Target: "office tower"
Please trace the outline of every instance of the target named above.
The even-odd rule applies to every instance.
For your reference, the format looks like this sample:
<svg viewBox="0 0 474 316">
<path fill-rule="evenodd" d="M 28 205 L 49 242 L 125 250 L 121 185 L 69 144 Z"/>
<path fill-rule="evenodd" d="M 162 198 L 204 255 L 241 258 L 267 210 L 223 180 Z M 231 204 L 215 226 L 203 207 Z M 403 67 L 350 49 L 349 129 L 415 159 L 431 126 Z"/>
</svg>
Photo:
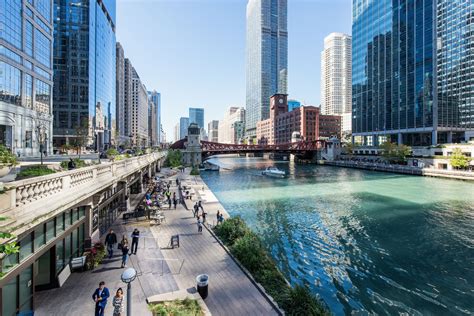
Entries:
<svg viewBox="0 0 474 316">
<path fill-rule="evenodd" d="M 148 90 L 148 146 L 152 147 L 157 146 L 158 141 L 157 136 L 158 135 L 157 128 L 158 128 L 156 119 L 157 115 L 156 112 L 157 108 L 154 103 L 150 97 L 150 93 Z"/>
<path fill-rule="evenodd" d="M 84 127 L 88 130 L 87 145 L 93 145 L 98 150 L 103 150 L 114 144 L 114 135 L 116 116 L 116 71 L 115 0 L 100 1 L 96 0 L 85 0 L 80 2 L 69 0 L 54 0 L 54 92 L 53 96 L 54 124 L 54 141 L 56 146 L 75 143 L 80 139 L 76 136 L 78 127 Z"/>
<path fill-rule="evenodd" d="M 131 110 L 131 130 L 132 142 L 133 146 L 141 147 L 145 147 L 149 145 L 149 130 L 148 124 L 149 106 L 147 90 L 145 86 L 142 82 L 136 70 L 132 67 Z"/>
<path fill-rule="evenodd" d="M 39 156 L 41 152 L 52 153 L 52 84 L 52 56 L 53 30 L 52 1 L 2 0 L 0 4 L 0 144 L 5 146 L 14 153 L 23 156 Z M 15 304 L 11 303 L 12 308 L 16 308 Z"/>
<path fill-rule="evenodd" d="M 219 143 L 237 144 L 240 139 L 236 139 L 235 127 L 234 123 L 239 122 L 245 122 L 245 112 L 246 114 L 245 108 L 241 107 L 230 107 L 225 113 L 224 118 L 219 121 L 218 132 L 218 137 Z"/>
<path fill-rule="evenodd" d="M 324 39 L 324 49 L 321 53 L 321 106 L 322 114 L 329 115 L 340 115 L 351 112 L 352 92 L 351 90 L 352 86 L 351 73 L 352 69 L 351 65 L 352 61 L 352 41 L 351 36 L 339 33 L 332 33 Z"/>
<path fill-rule="evenodd" d="M 208 140 L 211 142 L 218 142 L 218 135 L 219 121 L 217 120 L 212 120 L 212 121 L 208 123 Z"/>
<path fill-rule="evenodd" d="M 296 100 L 290 99 L 288 101 L 288 111 L 291 111 L 301 106 L 301 102 Z"/>
<path fill-rule="evenodd" d="M 117 137 L 116 141 L 118 145 L 122 145 L 129 141 L 129 132 L 128 135 L 125 128 L 126 122 L 126 112 L 127 112 L 125 100 L 125 57 L 123 48 L 118 41 L 116 44 L 116 121 Z"/>
<path fill-rule="evenodd" d="M 178 122 L 174 127 L 174 141 L 176 142 L 180 140 L 181 139 L 180 136 L 180 123 Z"/>
<path fill-rule="evenodd" d="M 187 117 L 181 117 L 180 120 L 179 124 L 180 128 L 179 139 L 183 139 L 187 136 L 188 130 L 188 128 L 190 124 L 190 119 Z"/>
<path fill-rule="evenodd" d="M 271 96 L 277 93 L 287 94 L 288 58 L 287 6 L 287 0 L 249 0 L 247 7 L 247 18 L 246 77 L 246 133 L 249 138 L 255 138 L 256 134 L 256 126 L 257 122 L 269 118 L 270 109 L 270 105 L 269 101 Z"/>
<path fill-rule="evenodd" d="M 155 146 L 157 146 L 160 144 L 162 136 L 161 135 L 161 94 L 154 90 L 152 91 L 148 91 L 148 93 L 149 97 L 154 104 L 155 106 L 155 112 L 153 117 L 154 123 L 155 125 L 156 123 L 156 132 L 154 136 L 154 139 L 156 139 Z"/>
<path fill-rule="evenodd" d="M 474 44 L 472 30 L 473 1 L 453 1 L 445 0 L 418 2 L 403 0 L 392 1 L 386 0 L 371 2 L 364 0 L 353 0 L 353 23 L 352 27 L 353 45 L 353 73 L 352 84 L 353 124 L 352 128 L 354 141 L 365 146 L 376 146 L 388 140 L 413 146 L 462 141 L 473 134 L 473 116 L 474 100 L 471 92 L 474 86 L 472 67 L 474 53 L 471 48 Z"/>
<path fill-rule="evenodd" d="M 199 127 L 200 128 L 204 128 L 204 109 L 202 108 L 189 108 L 189 124 L 196 123 Z"/>
</svg>

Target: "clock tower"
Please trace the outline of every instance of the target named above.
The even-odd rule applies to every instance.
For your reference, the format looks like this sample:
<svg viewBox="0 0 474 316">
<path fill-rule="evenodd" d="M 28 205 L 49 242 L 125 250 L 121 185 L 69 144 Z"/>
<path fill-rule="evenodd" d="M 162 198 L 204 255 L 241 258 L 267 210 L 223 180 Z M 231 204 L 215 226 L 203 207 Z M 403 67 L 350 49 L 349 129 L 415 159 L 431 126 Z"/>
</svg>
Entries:
<svg viewBox="0 0 474 316">
<path fill-rule="evenodd" d="M 284 94 L 274 94 L 270 99 L 270 117 L 272 120 L 278 116 L 279 115 L 288 112 L 288 103 L 287 98 L 288 100 L 288 95 Z"/>
</svg>

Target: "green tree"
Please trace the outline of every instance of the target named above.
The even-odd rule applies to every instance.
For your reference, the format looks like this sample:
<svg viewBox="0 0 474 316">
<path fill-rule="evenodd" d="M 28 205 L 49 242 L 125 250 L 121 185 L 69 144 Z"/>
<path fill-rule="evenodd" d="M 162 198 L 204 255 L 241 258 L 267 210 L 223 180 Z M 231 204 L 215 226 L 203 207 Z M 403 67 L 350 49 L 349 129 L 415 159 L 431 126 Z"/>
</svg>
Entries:
<svg viewBox="0 0 474 316">
<path fill-rule="evenodd" d="M 453 152 L 450 159 L 451 164 L 453 168 L 458 169 L 466 169 L 469 165 L 469 159 L 463 154 L 461 149 L 459 148 L 454 148 Z"/>
<path fill-rule="evenodd" d="M 165 163 L 168 166 L 173 167 L 177 167 L 181 166 L 182 162 L 182 154 L 180 150 L 169 150 L 168 153 Z"/>
<path fill-rule="evenodd" d="M 83 119 L 80 124 L 75 126 L 74 128 L 76 137 L 75 138 L 74 145 L 76 148 L 77 153 L 80 160 L 80 156 L 83 146 L 84 148 L 87 144 L 89 136 L 89 126 L 88 121 L 87 119 Z"/>
<path fill-rule="evenodd" d="M 411 148 L 408 146 L 402 144 L 398 145 L 389 141 L 383 143 L 380 147 L 382 150 L 382 156 L 387 159 L 390 163 L 405 163 L 407 158 L 411 153 Z"/>
</svg>

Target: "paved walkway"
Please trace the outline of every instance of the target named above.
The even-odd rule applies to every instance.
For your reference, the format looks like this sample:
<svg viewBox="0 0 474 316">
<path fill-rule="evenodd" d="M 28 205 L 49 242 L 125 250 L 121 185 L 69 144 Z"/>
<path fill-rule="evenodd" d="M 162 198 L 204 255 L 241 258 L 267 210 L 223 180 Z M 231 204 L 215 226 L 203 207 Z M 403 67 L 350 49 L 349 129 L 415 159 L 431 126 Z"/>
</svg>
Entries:
<svg viewBox="0 0 474 316">
<path fill-rule="evenodd" d="M 209 295 L 205 302 L 213 315 L 273 315 L 277 314 L 271 305 L 206 229 L 198 235 L 196 220 L 190 211 L 185 210 L 180 204 L 176 210 L 169 210 L 165 207 L 166 222 L 161 225 L 151 227 L 147 221 L 133 222 L 123 225 L 120 219 L 114 228 L 119 239 L 124 232 L 129 235 L 134 228 L 138 227 L 142 236 L 137 256 L 131 256 L 128 267 L 133 266 L 139 273 L 137 280 L 133 282 L 133 315 L 150 315 L 146 306 L 146 298 L 151 296 L 181 289 L 190 289 L 196 286 L 196 276 L 203 273 L 209 274 Z M 124 271 L 120 267 L 120 255 L 115 252 L 115 256 L 94 270 L 82 273 L 73 273 L 62 288 L 37 293 L 36 308 L 35 315 L 94 315 L 94 305 L 91 296 L 100 281 L 104 280 L 113 295 L 118 287 L 127 288 L 120 280 L 120 274 Z M 215 219 L 216 210 L 221 207 L 218 202 L 209 200 L 209 204 L 203 203 L 205 211 L 209 213 L 208 220 Z M 180 248 L 171 249 L 167 247 L 171 236 L 180 234 Z M 201 186 L 200 179 L 180 173 L 176 176 L 191 179 L 197 186 Z M 106 316 L 113 312 L 110 301 L 106 309 Z M 171 176 L 172 184 L 171 190 L 176 191 L 175 176 Z M 196 197 L 201 197 L 198 187 L 196 187 Z M 203 196 L 208 187 L 201 187 Z M 191 202 L 187 206 L 192 208 Z"/>
</svg>

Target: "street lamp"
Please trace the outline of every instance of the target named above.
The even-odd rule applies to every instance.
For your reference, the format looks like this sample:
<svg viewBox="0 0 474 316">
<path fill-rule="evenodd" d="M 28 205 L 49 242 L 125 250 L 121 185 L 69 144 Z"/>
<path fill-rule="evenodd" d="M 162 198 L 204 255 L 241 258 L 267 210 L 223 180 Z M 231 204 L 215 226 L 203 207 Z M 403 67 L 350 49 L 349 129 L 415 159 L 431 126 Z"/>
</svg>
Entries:
<svg viewBox="0 0 474 316">
<path fill-rule="evenodd" d="M 136 269 L 132 268 L 128 268 L 122 273 L 121 278 L 122 282 L 126 283 L 127 285 L 127 316 L 131 316 L 132 314 L 132 297 L 131 284 L 135 279 L 137 275 Z"/>
</svg>

